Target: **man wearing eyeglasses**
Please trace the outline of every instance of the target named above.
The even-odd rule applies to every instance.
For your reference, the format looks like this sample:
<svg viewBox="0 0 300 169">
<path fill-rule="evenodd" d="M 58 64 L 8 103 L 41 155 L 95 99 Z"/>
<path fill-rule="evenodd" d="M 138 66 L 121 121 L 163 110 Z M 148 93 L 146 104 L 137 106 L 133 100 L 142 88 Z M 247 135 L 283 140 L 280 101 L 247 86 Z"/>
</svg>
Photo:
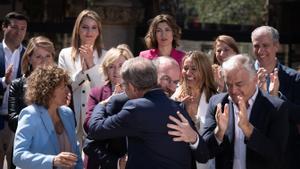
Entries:
<svg viewBox="0 0 300 169">
<path fill-rule="evenodd" d="M 165 95 L 163 90 L 157 88 L 157 79 L 161 80 L 157 75 L 156 69 L 151 61 L 141 58 L 135 58 L 127 60 L 122 66 L 121 74 L 124 81 L 123 85 L 126 93 L 129 99 L 121 108 L 121 110 L 112 116 L 108 117 L 104 114 L 100 112 L 106 108 L 100 108 L 99 113 L 96 106 L 91 118 L 90 124 L 89 137 L 97 139 L 104 139 L 123 136 L 128 136 L 128 161 L 126 165 L 126 169 L 133 168 L 150 169 L 154 168 L 187 169 L 191 168 L 191 161 L 192 154 L 197 160 L 205 162 L 208 158 L 207 149 L 206 145 L 200 135 L 196 136 L 191 142 L 195 143 L 197 140 L 199 144 L 197 148 L 191 149 L 189 144 L 184 142 L 174 142 L 172 138 L 168 135 L 166 126 L 170 114 L 176 116 L 176 112 L 179 111 L 188 119 L 189 123 L 192 123 L 191 119 L 186 112 L 180 106 Z M 124 165 L 122 157 L 119 162 Z"/>
<path fill-rule="evenodd" d="M 180 76 L 180 68 L 178 63 L 173 59 L 167 56 L 161 56 L 157 58 L 152 61 L 157 69 L 158 80 L 158 84 L 164 91 L 169 97 L 171 97 L 173 93 L 174 93 L 179 82 Z"/>
</svg>

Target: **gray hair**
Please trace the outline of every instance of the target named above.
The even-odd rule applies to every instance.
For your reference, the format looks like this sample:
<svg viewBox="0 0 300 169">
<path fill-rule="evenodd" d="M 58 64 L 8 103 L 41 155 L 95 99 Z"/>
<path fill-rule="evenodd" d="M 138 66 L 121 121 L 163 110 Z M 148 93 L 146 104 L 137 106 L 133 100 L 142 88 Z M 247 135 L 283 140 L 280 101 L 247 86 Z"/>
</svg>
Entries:
<svg viewBox="0 0 300 169">
<path fill-rule="evenodd" d="M 180 69 L 178 62 L 174 59 L 168 56 L 162 56 L 158 57 L 152 60 L 152 61 L 158 71 L 160 66 L 162 64 L 166 64 L 175 66 L 179 68 Z"/>
<path fill-rule="evenodd" d="M 121 69 L 121 74 L 122 78 L 125 82 L 130 83 L 136 88 L 139 90 L 144 90 L 151 89 L 157 87 L 157 73 L 156 69 L 154 65 L 150 60 L 139 57 L 135 57 L 137 58 L 132 58 L 124 62 Z"/>
<path fill-rule="evenodd" d="M 271 34 L 271 36 L 273 40 L 273 42 L 279 42 L 279 35 L 278 30 L 273 27 L 269 26 L 261 26 L 257 28 L 253 31 L 252 31 L 251 35 L 251 39 L 253 39 L 255 35 L 257 35 L 259 33 L 268 33 L 270 36 Z"/>
<path fill-rule="evenodd" d="M 255 77 L 256 75 L 256 71 L 254 67 L 254 62 L 252 58 L 246 54 L 239 54 L 228 58 L 227 60 L 223 62 L 222 67 L 222 73 L 224 76 L 225 72 L 227 72 L 240 68 L 244 68 L 248 73 L 249 71 L 250 76 Z"/>
</svg>

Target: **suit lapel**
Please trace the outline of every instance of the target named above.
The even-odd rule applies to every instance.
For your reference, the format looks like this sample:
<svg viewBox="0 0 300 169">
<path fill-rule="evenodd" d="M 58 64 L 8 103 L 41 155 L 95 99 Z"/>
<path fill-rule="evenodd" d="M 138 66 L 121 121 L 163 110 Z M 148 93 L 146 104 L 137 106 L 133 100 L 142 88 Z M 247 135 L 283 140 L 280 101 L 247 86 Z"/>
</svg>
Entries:
<svg viewBox="0 0 300 169">
<path fill-rule="evenodd" d="M 0 47 L 0 77 L 3 77 L 5 73 L 5 56 L 4 52 L 3 45 L 1 42 Z"/>
<path fill-rule="evenodd" d="M 256 98 L 252 108 L 251 113 L 249 120 L 251 124 L 257 128 L 262 129 L 264 129 L 264 124 L 267 124 L 269 120 L 270 119 L 266 118 L 268 115 L 268 113 L 265 108 L 269 106 L 266 106 L 267 103 L 266 103 L 264 98 L 262 92 L 259 90 Z"/>
<path fill-rule="evenodd" d="M 21 77 L 22 73 L 21 75 L 21 68 L 22 58 L 25 51 L 25 49 L 22 45 L 22 49 L 20 55 L 19 63 L 17 73 L 17 78 Z"/>
<path fill-rule="evenodd" d="M 233 143 L 234 139 L 235 129 L 235 122 L 234 113 L 233 102 L 231 101 L 230 100 L 228 104 L 229 108 L 229 121 L 228 128 L 226 133 L 228 136 L 229 142 L 232 143 Z"/>
<path fill-rule="evenodd" d="M 39 106 L 38 110 L 40 111 L 40 115 L 43 122 L 44 126 L 46 129 L 48 133 L 50 141 L 53 145 L 54 148 L 55 146 L 55 152 L 58 153 L 59 153 L 59 146 L 57 137 L 54 127 L 53 123 L 50 116 L 49 116 L 48 112 L 44 107 L 40 106 Z"/>
</svg>

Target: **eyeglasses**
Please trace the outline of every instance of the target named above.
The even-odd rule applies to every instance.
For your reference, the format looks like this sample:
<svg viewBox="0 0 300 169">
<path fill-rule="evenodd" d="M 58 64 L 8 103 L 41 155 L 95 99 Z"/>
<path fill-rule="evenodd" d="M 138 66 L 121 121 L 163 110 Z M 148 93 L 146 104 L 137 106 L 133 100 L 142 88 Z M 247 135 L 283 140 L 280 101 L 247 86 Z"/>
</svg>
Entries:
<svg viewBox="0 0 300 169">
<path fill-rule="evenodd" d="M 166 81 L 170 84 L 173 84 L 178 85 L 179 81 L 180 80 L 172 80 L 170 76 L 166 75 L 164 75 L 159 79 L 162 80 Z"/>
</svg>

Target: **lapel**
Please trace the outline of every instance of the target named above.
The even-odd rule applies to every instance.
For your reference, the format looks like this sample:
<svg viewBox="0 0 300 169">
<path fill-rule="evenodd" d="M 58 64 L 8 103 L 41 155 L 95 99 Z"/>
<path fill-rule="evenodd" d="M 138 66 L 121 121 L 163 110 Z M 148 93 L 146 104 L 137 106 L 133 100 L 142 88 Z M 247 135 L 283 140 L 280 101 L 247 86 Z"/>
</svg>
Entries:
<svg viewBox="0 0 300 169">
<path fill-rule="evenodd" d="M 267 125 L 269 120 L 268 115 L 269 113 L 266 108 L 269 107 L 268 103 L 266 102 L 262 92 L 259 90 L 256 98 L 252 108 L 251 113 L 249 120 L 250 122 L 254 127 L 259 129 L 262 130 L 262 131 L 266 129 L 265 125 Z"/>
<path fill-rule="evenodd" d="M 235 122 L 234 113 L 233 102 L 228 100 L 228 97 L 226 98 L 228 101 L 229 113 L 229 119 L 228 130 L 227 128 L 226 134 L 228 137 L 230 143 L 233 143 L 234 142 L 235 128 Z"/>
<path fill-rule="evenodd" d="M 4 44 L 0 43 L 0 77 L 4 77 L 5 71 L 5 56 L 4 52 L 3 45 Z"/>
<path fill-rule="evenodd" d="M 100 100 L 105 99 L 111 96 L 113 91 L 112 90 L 112 85 L 110 82 L 108 83 L 107 84 L 103 86 L 102 90 L 102 94 L 99 96 L 102 97 L 98 99 Z"/>
<path fill-rule="evenodd" d="M 40 116 L 44 125 L 44 127 L 45 127 L 50 139 L 50 141 L 53 145 L 54 148 L 55 146 L 55 152 L 58 153 L 59 153 L 59 146 L 57 137 L 54 127 L 53 123 L 50 116 L 49 115 L 47 109 L 46 109 L 42 106 L 37 106 L 37 110 L 40 112 Z"/>
<path fill-rule="evenodd" d="M 22 50 L 21 50 L 19 62 L 18 67 L 17 74 L 17 78 L 21 77 L 22 73 L 21 75 L 21 66 L 23 55 L 25 51 L 25 49 L 22 45 Z"/>
<path fill-rule="evenodd" d="M 65 116 L 65 114 L 62 108 L 60 108 L 62 107 L 58 108 L 58 110 L 60 118 L 61 119 L 63 124 L 68 137 L 69 142 L 72 148 L 72 151 L 75 152 L 76 148 L 75 146 L 77 145 L 71 144 L 77 141 L 73 140 L 74 139 L 72 129 L 73 129 L 72 124 L 69 120 L 69 118 Z"/>
</svg>

